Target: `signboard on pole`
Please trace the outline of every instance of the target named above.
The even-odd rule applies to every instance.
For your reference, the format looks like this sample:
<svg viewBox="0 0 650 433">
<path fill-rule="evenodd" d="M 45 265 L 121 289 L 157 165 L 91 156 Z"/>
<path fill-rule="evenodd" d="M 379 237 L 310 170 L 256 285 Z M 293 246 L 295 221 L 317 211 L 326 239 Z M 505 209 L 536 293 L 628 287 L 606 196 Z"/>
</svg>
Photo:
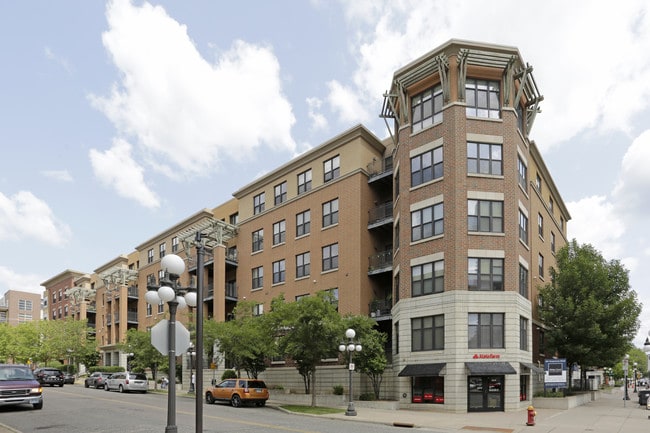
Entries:
<svg viewBox="0 0 650 433">
<path fill-rule="evenodd" d="M 169 323 L 167 319 L 163 319 L 151 329 L 151 344 L 162 354 L 167 356 L 169 352 L 168 341 L 168 333 Z M 176 322 L 175 325 L 175 351 L 178 356 L 183 353 L 190 347 L 190 334 L 189 332 L 182 323 Z"/>
<path fill-rule="evenodd" d="M 545 379 L 544 384 L 545 388 L 567 388 L 567 364 L 566 359 L 548 359 L 544 361 Z"/>
</svg>

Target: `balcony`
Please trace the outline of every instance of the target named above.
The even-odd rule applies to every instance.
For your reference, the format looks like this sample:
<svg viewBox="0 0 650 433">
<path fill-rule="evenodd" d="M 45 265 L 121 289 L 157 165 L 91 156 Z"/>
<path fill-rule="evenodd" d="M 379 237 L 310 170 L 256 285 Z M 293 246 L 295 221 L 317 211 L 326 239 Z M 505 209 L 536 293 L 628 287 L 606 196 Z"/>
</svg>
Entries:
<svg viewBox="0 0 650 433">
<path fill-rule="evenodd" d="M 389 272 L 392 271 L 393 261 L 393 254 L 392 250 L 387 250 L 371 256 L 370 255 L 369 260 L 368 275 L 373 275 L 385 272 Z"/>
<path fill-rule="evenodd" d="M 380 161 L 373 159 L 372 163 L 368 164 L 367 168 L 369 175 L 368 183 L 383 181 L 392 182 L 393 164 L 393 157 L 389 156 Z"/>
<path fill-rule="evenodd" d="M 138 288 L 137 286 L 130 286 L 132 287 L 128 287 L 127 294 L 128 297 L 138 299 L 139 295 Z"/>
<path fill-rule="evenodd" d="M 393 201 L 389 201 L 384 203 L 377 206 L 369 211 L 368 225 L 368 229 L 372 229 L 390 224 L 392 227 L 393 219 Z"/>
<path fill-rule="evenodd" d="M 235 282 L 227 282 L 226 285 L 225 289 L 226 293 L 226 299 L 233 300 L 237 301 L 236 300 L 238 299 L 237 294 L 237 287 Z"/>
<path fill-rule="evenodd" d="M 389 319 L 391 316 L 392 301 L 389 299 L 382 300 L 375 300 L 370 303 L 369 308 L 370 312 L 370 316 L 378 320 L 382 320 Z"/>
</svg>

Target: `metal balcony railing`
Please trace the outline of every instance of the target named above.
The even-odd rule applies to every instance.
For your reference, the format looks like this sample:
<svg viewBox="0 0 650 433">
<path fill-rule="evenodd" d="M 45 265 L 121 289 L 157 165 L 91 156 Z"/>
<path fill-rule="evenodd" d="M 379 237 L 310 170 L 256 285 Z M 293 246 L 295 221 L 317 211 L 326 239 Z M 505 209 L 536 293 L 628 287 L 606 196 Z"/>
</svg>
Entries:
<svg viewBox="0 0 650 433">
<path fill-rule="evenodd" d="M 371 256 L 369 258 L 369 265 L 368 272 L 371 273 L 376 272 L 382 270 L 388 270 L 392 268 L 393 260 L 393 254 L 392 250 L 387 250 Z"/>
<path fill-rule="evenodd" d="M 393 202 L 389 201 L 379 205 L 369 211 L 369 215 L 368 222 L 369 225 L 379 223 L 377 222 L 392 220 L 393 216 Z"/>
<path fill-rule="evenodd" d="M 237 298 L 237 288 L 236 283 L 226 283 L 226 289 L 225 287 L 226 293 L 226 297 L 235 298 Z"/>
<path fill-rule="evenodd" d="M 383 300 L 375 300 L 371 302 L 369 307 L 370 311 L 370 316 L 373 317 L 389 316 L 391 314 L 392 302 L 390 299 L 385 299 Z"/>
<path fill-rule="evenodd" d="M 393 158 L 394 157 L 390 156 L 385 158 L 381 161 L 373 161 L 372 163 L 368 164 L 369 180 L 372 180 L 373 178 L 389 172 L 392 172 L 393 168 Z"/>
</svg>

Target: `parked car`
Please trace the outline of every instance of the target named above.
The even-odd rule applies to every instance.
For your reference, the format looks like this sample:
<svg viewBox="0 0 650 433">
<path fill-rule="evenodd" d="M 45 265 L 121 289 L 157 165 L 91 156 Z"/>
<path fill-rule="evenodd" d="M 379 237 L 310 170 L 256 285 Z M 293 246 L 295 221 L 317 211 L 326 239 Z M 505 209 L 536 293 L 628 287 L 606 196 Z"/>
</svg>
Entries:
<svg viewBox="0 0 650 433">
<path fill-rule="evenodd" d="M 63 387 L 64 385 L 64 375 L 62 371 L 58 369 L 49 367 L 39 368 L 34 371 L 34 375 L 38 381 L 42 385 L 56 386 Z"/>
<path fill-rule="evenodd" d="M 64 384 L 74 384 L 76 379 L 75 375 L 68 373 L 67 372 L 64 376 Z"/>
<path fill-rule="evenodd" d="M 269 397 L 269 393 L 265 384 L 262 380 L 254 379 L 239 378 L 237 379 L 227 379 L 216 385 L 209 388 L 204 395 L 207 403 L 212 404 L 216 401 L 228 401 L 234 407 L 238 407 L 243 404 L 250 403 L 260 406 L 264 406 Z"/>
<path fill-rule="evenodd" d="M 638 397 L 639 405 L 640 405 L 644 406 L 648 404 L 650 395 L 650 390 L 638 390 Z"/>
<path fill-rule="evenodd" d="M 120 392 L 129 392 L 134 391 L 146 393 L 148 389 L 148 379 L 144 373 L 133 373 L 124 372 L 120 373 L 114 373 L 106 380 L 104 388 L 106 391 L 117 390 Z"/>
<path fill-rule="evenodd" d="M 4 364 L 0 364 L 0 406 L 12 406 L 26 404 L 31 404 L 34 409 L 42 409 L 43 405 L 42 386 L 36 379 L 33 373 L 29 367 L 24 365 Z"/>
<path fill-rule="evenodd" d="M 108 377 L 110 377 L 111 373 L 101 372 L 94 372 L 84 380 L 84 386 L 87 388 L 92 387 L 96 389 L 100 388 L 104 388 L 105 382 Z"/>
</svg>

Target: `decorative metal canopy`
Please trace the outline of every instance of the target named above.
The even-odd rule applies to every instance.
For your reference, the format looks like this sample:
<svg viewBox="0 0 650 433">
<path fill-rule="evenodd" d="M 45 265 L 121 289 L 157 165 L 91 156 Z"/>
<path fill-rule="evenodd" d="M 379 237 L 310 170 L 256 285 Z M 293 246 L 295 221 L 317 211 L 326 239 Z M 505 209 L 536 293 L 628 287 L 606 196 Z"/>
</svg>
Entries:
<svg viewBox="0 0 650 433">
<path fill-rule="evenodd" d="M 103 281 L 105 287 L 109 288 L 114 288 L 118 286 L 124 286 L 128 285 L 133 282 L 137 281 L 138 275 L 138 271 L 122 267 L 116 267 L 111 268 L 106 271 L 99 274 L 100 279 Z"/>
<path fill-rule="evenodd" d="M 236 236 L 238 228 L 233 225 L 212 217 L 213 218 L 205 218 L 179 232 L 177 236 L 183 244 L 187 256 L 190 257 L 191 247 L 198 242 L 202 242 L 205 247 L 211 250 L 217 246 L 224 245 Z"/>
</svg>

